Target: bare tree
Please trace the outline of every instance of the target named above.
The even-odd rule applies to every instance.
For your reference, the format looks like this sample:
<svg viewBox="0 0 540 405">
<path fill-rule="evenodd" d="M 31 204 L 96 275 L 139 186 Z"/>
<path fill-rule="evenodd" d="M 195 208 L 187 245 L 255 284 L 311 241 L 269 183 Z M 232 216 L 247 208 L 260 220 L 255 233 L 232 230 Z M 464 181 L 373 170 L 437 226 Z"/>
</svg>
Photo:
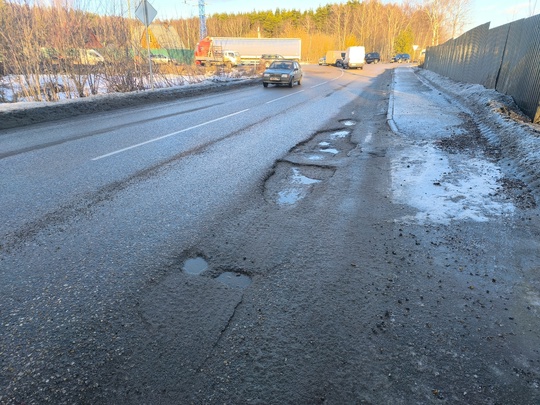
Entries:
<svg viewBox="0 0 540 405">
<path fill-rule="evenodd" d="M 440 40 L 441 30 L 445 20 L 446 12 L 446 0 L 424 0 L 424 10 L 429 20 L 431 31 L 431 46 L 438 45 Z"/>
<path fill-rule="evenodd" d="M 463 33 L 465 24 L 467 23 L 467 16 L 470 10 L 470 0 L 448 0 L 448 21 L 450 25 L 450 34 L 451 38 L 455 38 Z"/>
</svg>

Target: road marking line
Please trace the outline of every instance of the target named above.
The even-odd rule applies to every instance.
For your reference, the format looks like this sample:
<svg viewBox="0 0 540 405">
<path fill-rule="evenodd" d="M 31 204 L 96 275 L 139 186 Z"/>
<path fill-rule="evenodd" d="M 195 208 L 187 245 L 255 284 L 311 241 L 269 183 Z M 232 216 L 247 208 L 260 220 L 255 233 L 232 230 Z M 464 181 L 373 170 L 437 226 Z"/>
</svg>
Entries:
<svg viewBox="0 0 540 405">
<path fill-rule="evenodd" d="M 311 88 L 315 88 L 326 84 L 336 80 L 340 78 L 344 75 L 343 71 L 340 72 L 342 73 L 338 76 L 334 78 L 324 82 L 318 84 L 311 87 Z"/>
<path fill-rule="evenodd" d="M 331 81 L 325 81 L 327 82 L 323 82 L 316 85 L 310 87 L 311 89 L 312 87 L 312 89 L 326 84 L 330 82 Z"/>
<path fill-rule="evenodd" d="M 195 129 L 227 118 L 249 111 L 249 109 L 245 109 L 216 119 L 212 120 L 184 129 L 165 135 L 134 145 L 115 151 L 96 157 L 90 160 L 95 161 L 133 149 L 141 146 L 161 140 L 175 135 Z"/>
<path fill-rule="evenodd" d="M 306 90 L 302 90 L 295 92 L 279 98 L 266 102 L 265 104 L 269 104 L 283 99 L 300 93 L 305 91 Z"/>
</svg>

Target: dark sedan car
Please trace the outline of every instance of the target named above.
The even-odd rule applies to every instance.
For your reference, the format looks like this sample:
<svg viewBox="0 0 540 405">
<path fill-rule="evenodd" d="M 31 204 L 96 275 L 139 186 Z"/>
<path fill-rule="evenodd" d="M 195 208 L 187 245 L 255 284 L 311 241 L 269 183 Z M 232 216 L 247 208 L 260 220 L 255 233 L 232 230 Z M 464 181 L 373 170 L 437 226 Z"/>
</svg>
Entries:
<svg viewBox="0 0 540 405">
<path fill-rule="evenodd" d="M 376 52 L 366 53 L 365 60 L 367 64 L 375 63 L 374 64 L 381 62 L 380 61 L 380 54 Z"/>
<path fill-rule="evenodd" d="M 282 85 L 287 85 L 292 88 L 295 82 L 301 85 L 303 74 L 300 64 L 294 60 L 280 60 L 278 61 L 274 61 L 264 72 L 262 77 L 263 79 L 263 86 L 267 88 L 269 84 Z"/>
<path fill-rule="evenodd" d="M 410 55 L 405 53 L 406 54 L 398 54 L 392 58 L 391 62 L 404 63 L 409 63 L 411 62 L 411 58 Z"/>
</svg>

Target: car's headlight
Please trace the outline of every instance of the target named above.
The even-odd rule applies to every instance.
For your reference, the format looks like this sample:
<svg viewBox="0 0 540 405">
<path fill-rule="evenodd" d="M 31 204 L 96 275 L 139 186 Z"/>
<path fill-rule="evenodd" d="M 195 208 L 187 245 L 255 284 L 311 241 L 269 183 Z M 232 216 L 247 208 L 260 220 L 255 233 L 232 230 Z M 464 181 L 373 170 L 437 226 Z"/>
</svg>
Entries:
<svg viewBox="0 0 540 405">
<path fill-rule="evenodd" d="M 263 77 L 270 77 L 270 74 L 269 73 L 265 73 L 264 72 Z"/>
<path fill-rule="evenodd" d="M 285 79 L 289 78 L 289 74 L 281 74 L 281 78 Z"/>
</svg>

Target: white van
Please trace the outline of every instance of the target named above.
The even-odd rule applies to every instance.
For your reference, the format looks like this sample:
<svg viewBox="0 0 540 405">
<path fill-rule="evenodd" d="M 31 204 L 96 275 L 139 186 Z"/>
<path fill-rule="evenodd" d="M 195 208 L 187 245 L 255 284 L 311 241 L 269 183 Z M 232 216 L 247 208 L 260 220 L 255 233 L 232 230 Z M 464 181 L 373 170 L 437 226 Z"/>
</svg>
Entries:
<svg viewBox="0 0 540 405">
<path fill-rule="evenodd" d="M 343 62 L 343 66 L 345 69 L 354 68 L 358 68 L 362 69 L 365 62 L 365 46 L 351 46 L 346 49 L 346 54 Z"/>
</svg>

